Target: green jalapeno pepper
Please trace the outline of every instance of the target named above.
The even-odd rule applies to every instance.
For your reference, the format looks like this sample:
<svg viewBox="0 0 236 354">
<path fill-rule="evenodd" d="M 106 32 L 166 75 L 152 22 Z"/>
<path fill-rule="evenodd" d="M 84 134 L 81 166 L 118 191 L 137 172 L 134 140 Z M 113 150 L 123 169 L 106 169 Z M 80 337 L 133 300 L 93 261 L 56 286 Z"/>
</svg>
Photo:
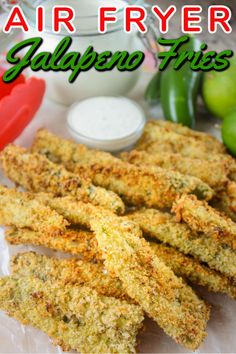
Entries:
<svg viewBox="0 0 236 354">
<path fill-rule="evenodd" d="M 175 60 L 172 61 L 165 70 L 161 71 L 161 85 L 160 90 L 162 106 L 165 118 L 168 120 L 188 126 L 192 128 L 195 126 L 197 96 L 200 89 L 201 77 L 201 72 L 191 71 L 189 62 L 185 63 L 178 71 L 173 68 Z M 193 37 L 189 37 L 188 43 L 183 43 L 178 52 L 180 54 L 186 51 L 199 51 L 201 44 L 199 40 Z M 162 44 L 160 39 L 158 43 Z"/>
<path fill-rule="evenodd" d="M 160 99 L 160 87 L 161 77 L 161 73 L 162 72 L 158 71 L 157 72 L 153 77 L 147 87 L 145 93 L 145 100 L 150 103 L 157 101 Z"/>
</svg>

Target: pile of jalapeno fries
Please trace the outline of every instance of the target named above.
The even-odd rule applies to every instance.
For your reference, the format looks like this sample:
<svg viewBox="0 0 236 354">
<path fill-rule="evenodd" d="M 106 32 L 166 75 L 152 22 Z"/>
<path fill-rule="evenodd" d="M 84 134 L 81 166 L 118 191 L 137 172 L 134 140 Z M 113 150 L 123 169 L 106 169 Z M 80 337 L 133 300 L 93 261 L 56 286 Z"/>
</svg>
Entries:
<svg viewBox="0 0 236 354">
<path fill-rule="evenodd" d="M 5 238 L 12 245 L 37 245 L 71 254 L 71 258 L 63 259 L 52 258 L 32 252 L 19 254 L 11 259 L 11 276 L 0 279 L 0 308 L 23 323 L 32 325 L 46 333 L 65 350 L 76 350 L 82 353 L 134 353 L 138 350 L 136 336 L 142 330 L 144 315 L 151 318 L 171 337 L 178 343 L 191 350 L 197 349 L 205 338 L 207 322 L 210 315 L 210 306 L 197 294 L 192 285 L 201 285 L 213 292 L 221 292 L 236 300 L 236 161 L 226 153 L 223 145 L 213 137 L 176 124 L 160 121 L 149 121 L 146 126 L 144 133 L 134 150 L 116 157 L 106 152 L 92 150 L 54 135 L 46 130 L 38 130 L 31 150 L 9 145 L 0 153 L 0 164 L 6 176 L 25 191 L 0 186 L 0 224 L 6 227 Z"/>
</svg>

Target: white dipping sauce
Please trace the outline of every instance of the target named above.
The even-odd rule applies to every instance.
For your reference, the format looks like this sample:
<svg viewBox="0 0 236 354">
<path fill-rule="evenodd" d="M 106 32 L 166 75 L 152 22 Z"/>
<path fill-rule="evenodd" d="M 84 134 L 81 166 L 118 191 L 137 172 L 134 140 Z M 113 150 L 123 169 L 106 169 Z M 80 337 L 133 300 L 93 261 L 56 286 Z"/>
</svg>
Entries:
<svg viewBox="0 0 236 354">
<path fill-rule="evenodd" d="M 130 147 L 141 137 L 145 123 L 145 117 L 143 112 L 139 106 L 134 102 L 126 98 L 120 97 L 98 97 L 85 100 L 72 106 L 68 114 L 68 126 L 71 133 L 76 139 L 76 140 L 89 146 L 95 148 L 113 152 Z"/>
</svg>

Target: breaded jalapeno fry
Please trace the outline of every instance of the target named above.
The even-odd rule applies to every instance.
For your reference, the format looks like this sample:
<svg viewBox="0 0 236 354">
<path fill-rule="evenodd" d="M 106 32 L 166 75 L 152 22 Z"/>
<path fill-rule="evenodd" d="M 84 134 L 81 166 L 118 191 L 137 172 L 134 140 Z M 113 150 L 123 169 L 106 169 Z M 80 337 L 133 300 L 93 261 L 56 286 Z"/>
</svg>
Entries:
<svg viewBox="0 0 236 354">
<path fill-rule="evenodd" d="M 78 175 L 73 174 L 65 170 L 64 167 L 57 165 L 48 160 L 45 156 L 35 153 L 29 153 L 26 149 L 10 145 L 0 154 L 0 161 L 6 176 L 19 185 L 32 192 L 49 192 L 59 196 L 72 195 L 85 202 L 90 202 L 95 205 L 100 205 L 107 209 L 109 209 L 118 214 L 124 212 L 124 205 L 121 199 L 115 193 L 106 190 L 102 188 L 93 186 L 88 179 L 82 178 Z"/>
<path fill-rule="evenodd" d="M 200 179 L 206 183 L 210 186 L 215 190 L 223 190 L 228 182 L 228 178 L 230 171 L 230 163 L 226 163 L 225 161 L 209 161 L 202 159 L 185 157 L 180 154 L 174 153 L 166 153 L 164 152 L 160 153 L 150 154 L 144 151 L 134 150 L 130 152 L 126 152 L 121 154 L 121 159 L 135 165 L 141 166 L 143 165 L 154 166 L 158 166 L 170 170 L 177 171 L 183 174 L 194 176 Z"/>
<path fill-rule="evenodd" d="M 41 203 L 28 193 L 20 192 L 14 189 L 10 189 L 0 186 L 0 224 L 7 226 L 15 226 L 19 228 L 23 228 L 25 227 L 35 231 L 38 231 L 50 233 L 57 233 L 65 231 L 66 226 L 70 224 L 65 219 L 54 210 L 48 207 Z"/>
<path fill-rule="evenodd" d="M 211 203 L 212 206 L 222 212 L 229 217 L 235 222 L 236 222 L 236 182 L 230 181 L 227 185 L 227 187 L 221 193 L 217 193 L 217 194 Z"/>
<path fill-rule="evenodd" d="M 236 181 L 236 160 L 231 156 L 225 153 L 225 147 L 213 137 L 209 135 L 189 130 L 185 127 L 181 127 L 181 125 L 176 125 L 176 127 L 171 126 L 171 130 L 169 125 L 169 123 L 159 121 L 155 122 L 151 121 L 146 124 L 144 132 L 135 149 L 138 150 L 143 150 L 151 154 L 158 153 L 163 153 L 180 154 L 185 157 L 194 158 L 215 162 L 220 162 L 230 166 L 230 179 Z M 180 134 L 180 131 L 184 131 L 184 134 Z"/>
<path fill-rule="evenodd" d="M 69 284 L 84 285 L 94 289 L 101 295 L 110 296 L 131 301 L 130 299 L 124 290 L 121 281 L 116 277 L 112 277 L 106 269 L 103 263 L 98 261 L 96 262 L 83 260 L 69 259 L 60 259 L 52 258 L 32 252 L 26 252 L 28 253 L 19 254 L 11 259 L 11 270 L 15 276 L 33 276 L 41 280 L 50 282 L 59 281 L 64 285 Z"/>
<path fill-rule="evenodd" d="M 210 268 L 214 269 L 230 277 L 236 277 L 236 254 L 235 249 L 226 245 L 223 239 L 213 237 L 209 235 L 194 231 L 186 224 L 177 222 L 176 217 L 171 215 L 168 213 L 164 213 L 154 209 L 140 209 L 142 210 L 135 211 L 129 214 L 129 218 L 138 223 L 144 233 L 151 237 L 174 247 L 185 254 L 190 255 L 199 260 L 208 264 Z"/>
<path fill-rule="evenodd" d="M 97 248 L 97 243 L 94 236 L 92 232 L 81 230 L 65 229 L 67 230 L 57 235 L 51 235 L 45 232 L 37 232 L 26 228 L 18 229 L 12 227 L 5 232 L 6 239 L 10 244 L 15 245 L 20 245 L 20 244 L 41 246 L 49 248 L 53 250 L 69 253 L 80 256 L 83 260 L 94 261 L 99 257 L 99 252 Z"/>
<path fill-rule="evenodd" d="M 81 174 L 90 178 L 94 184 L 112 190 L 121 196 L 124 201 L 129 205 L 165 208 L 171 206 L 176 197 L 184 193 L 189 194 L 196 194 L 199 199 L 203 199 L 210 200 L 213 196 L 214 192 L 208 185 L 197 178 L 189 176 L 185 176 L 177 172 L 168 171 L 161 168 L 138 167 L 122 161 L 108 153 L 92 150 L 85 147 L 58 137 L 45 130 L 41 130 L 37 133 L 33 147 L 33 151 L 36 151 L 46 155 L 51 160 L 63 164 L 66 168 L 74 173 Z"/>
<path fill-rule="evenodd" d="M 80 225 L 85 227 L 90 228 L 90 216 L 103 213 L 105 215 L 109 215 L 111 216 L 115 214 L 110 211 L 105 209 L 98 206 L 94 206 L 93 204 L 89 203 L 84 203 L 80 201 L 76 200 L 76 198 L 68 196 L 66 197 L 53 197 L 49 194 L 43 193 L 33 195 L 36 199 L 55 210 L 71 223 L 73 225 Z"/>
<path fill-rule="evenodd" d="M 67 284 L 62 286 L 61 282 L 55 282 L 45 281 L 32 277 L 7 277 L 0 280 L 0 308 L 24 324 L 29 324 L 47 333 L 53 340 L 55 344 L 61 345 L 63 349 L 67 351 L 76 350 L 82 353 L 135 353 L 136 341 L 136 337 L 142 326 L 143 317 L 143 313 L 140 307 L 115 298 L 100 295 L 94 290 L 84 286 Z"/>
<path fill-rule="evenodd" d="M 146 241 L 142 237 L 142 233 L 138 226 L 124 217 L 124 218 L 117 217 L 109 213 L 101 212 L 97 207 L 90 205 L 90 211 L 88 214 L 88 204 L 80 203 L 78 207 L 80 211 L 80 216 L 81 224 L 85 226 L 89 224 L 91 228 L 95 233 L 96 239 L 98 243 L 98 248 L 105 260 L 105 267 L 112 274 L 116 275 L 120 280 L 126 293 L 137 303 L 171 336 L 178 342 L 189 348 L 194 348 L 198 347 L 205 336 L 205 328 L 209 314 L 208 308 L 203 301 L 199 299 L 192 289 L 185 284 L 181 279 L 177 278 L 171 270 L 161 261 L 157 258 Z"/>
<path fill-rule="evenodd" d="M 140 231 L 135 223 L 115 217 L 103 217 L 91 219 L 91 224 L 104 258 L 106 268 L 115 274 L 122 281 L 124 288 L 129 296 L 134 300 L 144 309 L 146 313 L 158 323 L 164 331 L 179 343 L 190 349 L 196 349 L 201 343 L 206 335 L 205 330 L 209 315 L 209 308 L 202 300 L 198 298 L 191 288 L 184 283 L 181 278 L 177 278 L 171 269 L 169 268 L 157 257 L 148 244 L 141 236 Z"/>
<path fill-rule="evenodd" d="M 68 283 L 84 284 L 95 289 L 98 293 L 103 295 L 129 299 L 124 289 L 120 280 L 116 277 L 110 275 L 103 264 L 95 236 L 91 233 L 93 240 L 89 239 L 89 244 L 84 237 L 80 242 L 80 248 L 77 254 L 82 258 L 79 260 L 60 260 L 36 254 L 32 252 L 17 255 L 11 261 L 11 270 L 16 273 L 22 276 L 34 275 L 41 279 L 58 280 Z M 236 300 L 236 287 L 232 280 L 202 264 L 192 257 L 183 254 L 172 247 L 160 243 L 150 242 L 150 246 L 158 258 L 171 268 L 176 275 L 181 277 L 192 283 L 206 287 L 210 291 L 224 293 Z M 14 244 L 14 237 L 17 237 L 18 244 L 25 243 L 37 244 L 31 236 L 31 243 L 23 235 L 28 231 L 24 230 L 22 238 L 22 232 L 16 231 L 12 231 L 12 235 L 6 239 Z M 62 246 L 64 243 L 64 251 L 69 252 L 67 246 L 70 241 L 60 236 Z M 34 233 L 35 238 L 40 239 L 40 234 Z M 63 248 L 54 247 L 55 250 L 63 250 Z M 45 244 L 41 244 L 47 247 L 47 241 L 44 240 Z M 28 235 L 33 234 L 32 230 Z M 88 258 L 88 254 L 93 256 Z"/>
<path fill-rule="evenodd" d="M 220 240 L 225 247 L 229 247 L 236 251 L 236 224 L 229 218 L 220 213 L 215 209 L 210 206 L 205 202 L 197 200 L 195 196 L 190 196 L 184 195 L 176 201 L 173 207 L 173 212 L 175 212 L 178 221 L 184 220 L 192 230 L 202 232 L 207 235 L 211 236 L 213 239 Z"/>
<path fill-rule="evenodd" d="M 192 255 L 197 259 L 207 263 L 211 268 L 219 271 L 228 276 L 235 277 L 236 273 L 236 253 L 233 248 L 225 245 L 225 239 L 222 240 L 214 238 L 210 235 L 194 232 L 185 224 L 178 223 L 174 216 L 154 209 L 142 209 L 130 213 L 124 217 L 124 221 L 128 218 L 134 221 L 138 224 L 145 234 L 177 248 L 183 253 Z M 2 223 L 5 225 L 10 225 L 14 227 L 7 232 L 7 238 L 10 243 L 14 244 L 25 243 L 39 245 L 75 254 L 79 254 L 83 253 L 87 259 L 91 259 L 95 257 L 97 250 L 93 251 L 89 246 L 93 241 L 91 233 L 87 231 L 78 231 L 71 229 L 66 229 L 61 236 L 53 234 L 54 238 L 49 235 L 45 234 L 41 236 L 42 232 L 31 232 L 35 230 L 35 226 L 28 223 L 25 227 L 21 223 L 22 231 L 16 230 L 17 224 L 14 220 L 14 215 L 8 215 L 8 224 Z M 104 217 L 114 217 L 115 215 L 108 210 L 93 205 L 89 203 L 84 203 L 71 197 L 54 198 L 50 195 L 43 193 L 33 195 L 27 194 L 29 198 L 35 197 L 39 202 L 55 211 L 76 227 L 80 226 L 91 229 L 91 219 L 96 218 L 97 215 L 104 215 Z M 25 205 L 28 214 L 32 213 L 31 205 Z M 87 249 L 84 242 L 88 245 Z M 26 194 L 21 192 L 22 195 Z"/>
<path fill-rule="evenodd" d="M 150 120 L 147 124 L 146 126 L 151 128 L 152 127 L 157 126 L 165 128 L 168 131 L 176 133 L 184 137 L 190 137 L 200 142 L 210 151 L 218 153 L 225 153 L 226 149 L 224 145 L 216 138 L 209 134 L 202 132 L 197 131 L 189 128 L 180 124 L 174 123 L 169 121 L 161 120 Z"/>
<path fill-rule="evenodd" d="M 194 284 L 200 285 L 206 287 L 209 291 L 216 292 L 224 293 L 231 297 L 231 298 L 236 299 L 236 286 L 233 280 L 216 271 L 211 269 L 206 265 L 201 263 L 195 259 L 189 256 L 185 255 L 174 248 L 160 243 L 150 242 L 150 246 L 158 257 L 168 266 L 172 269 L 177 276 L 180 276 Z"/>
<path fill-rule="evenodd" d="M 143 135 L 139 141 L 136 148 L 139 150 L 146 150 L 149 152 L 154 151 L 175 153 L 179 153 L 185 156 L 197 158 L 198 157 L 202 158 L 202 157 L 210 154 L 223 154 L 225 150 L 220 143 L 213 138 L 210 138 L 211 143 L 209 143 L 209 139 L 196 139 L 196 137 L 189 135 L 184 135 L 180 134 L 175 131 L 170 129 L 163 125 L 159 125 L 152 121 L 146 123 Z M 214 140 L 214 143 L 211 142 Z"/>
</svg>

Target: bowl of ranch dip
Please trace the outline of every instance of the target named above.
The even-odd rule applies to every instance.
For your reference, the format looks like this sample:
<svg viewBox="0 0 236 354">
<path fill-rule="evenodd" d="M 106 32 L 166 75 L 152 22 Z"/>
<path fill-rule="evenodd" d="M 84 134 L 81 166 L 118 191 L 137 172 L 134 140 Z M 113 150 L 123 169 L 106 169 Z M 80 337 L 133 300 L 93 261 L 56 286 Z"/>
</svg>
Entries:
<svg viewBox="0 0 236 354">
<path fill-rule="evenodd" d="M 96 97 L 81 101 L 75 104 L 69 109 L 67 117 L 67 124 L 69 131 L 77 142 L 87 145 L 88 147 L 111 152 L 117 152 L 131 148 L 142 135 L 146 120 L 145 115 L 140 106 L 135 102 L 124 97 Z"/>
</svg>

